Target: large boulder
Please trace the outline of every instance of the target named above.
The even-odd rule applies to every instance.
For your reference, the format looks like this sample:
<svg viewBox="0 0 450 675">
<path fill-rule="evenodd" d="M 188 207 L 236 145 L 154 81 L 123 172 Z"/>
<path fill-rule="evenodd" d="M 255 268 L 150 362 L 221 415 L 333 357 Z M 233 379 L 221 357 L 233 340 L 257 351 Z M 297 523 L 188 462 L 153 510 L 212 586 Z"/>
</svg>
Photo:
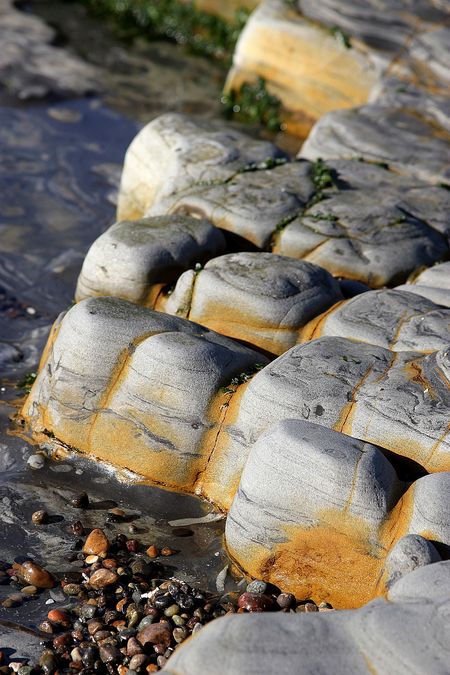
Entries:
<svg viewBox="0 0 450 675">
<path fill-rule="evenodd" d="M 177 216 L 162 216 L 132 221 L 122 221 L 114 224 L 92 244 L 87 254 L 77 283 L 76 300 L 99 295 L 120 297 L 130 301 L 152 307 L 158 294 L 164 285 L 174 282 L 181 273 L 192 265 L 203 262 L 225 251 L 225 242 L 222 233 L 207 221 L 179 215 Z"/>
<path fill-rule="evenodd" d="M 210 675 L 253 675 L 257 673 L 310 675 L 314 673 L 334 673 L 338 675 L 370 675 L 374 673 L 395 673 L 399 675 L 409 675 L 413 672 L 418 675 L 447 675 L 450 652 L 448 638 L 448 616 L 450 608 L 450 561 L 445 561 L 425 566 L 410 573 L 395 584 L 390 591 L 387 600 L 378 599 L 361 608 L 343 612 L 288 614 L 255 613 L 248 615 L 229 615 L 211 623 L 177 650 L 162 671 L 168 675 L 197 675 L 204 672 Z"/>
<path fill-rule="evenodd" d="M 248 343 L 273 354 L 280 354 L 298 342 L 300 330 L 309 320 L 343 298 L 338 282 L 326 271 L 313 264 L 267 253 L 230 253 L 209 261 L 201 271 L 191 270 L 183 274 L 171 295 L 162 297 L 156 308 L 163 311 L 190 319 L 221 333 Z"/>
<path fill-rule="evenodd" d="M 250 575 L 270 582 L 293 593 L 299 598 L 312 598 L 317 604 L 324 600 L 339 608 L 356 607 L 385 592 L 386 586 L 409 569 L 440 558 L 432 545 L 427 545 L 424 538 L 450 545 L 450 514 L 448 504 L 450 489 L 450 472 L 445 472 L 421 477 L 411 484 L 400 482 L 392 465 L 380 448 L 309 422 L 291 419 L 278 423 L 261 436 L 251 448 L 226 524 L 226 543 L 232 558 Z M 420 536 L 413 547 L 404 537 L 409 535 Z"/>
<path fill-rule="evenodd" d="M 313 123 L 328 111 L 360 105 L 368 100 L 371 88 L 376 81 L 378 73 L 377 65 L 368 54 L 356 49 L 349 49 L 341 33 L 337 34 L 315 22 L 307 21 L 288 0 L 264 0 L 252 14 L 241 34 L 234 53 L 233 65 L 226 82 L 226 89 L 238 90 L 244 82 L 252 82 L 258 77 L 264 78 L 270 91 L 279 97 L 287 111 L 286 124 L 290 132 L 304 137 Z"/>
<path fill-rule="evenodd" d="M 440 307 L 430 300 L 412 293 L 396 290 L 379 290 L 363 293 L 337 306 L 331 311 L 312 320 L 302 331 L 302 342 L 323 336 L 339 336 L 370 343 L 395 351 L 414 351 L 429 353 L 439 350 L 450 344 L 450 311 Z"/>
<path fill-rule="evenodd" d="M 91 298 L 77 304 L 57 321 L 42 359 L 40 372 L 22 412 L 35 434 L 42 433 L 64 444 L 140 474 L 157 483 L 183 490 L 194 491 L 196 480 L 207 464 L 214 450 L 216 436 L 224 419 L 222 388 L 237 376 L 254 371 L 255 364 L 266 364 L 266 357 L 191 322 L 146 309 L 122 300 L 111 298 Z"/>
<path fill-rule="evenodd" d="M 194 120 L 182 114 L 167 113 L 150 122 L 140 131 L 131 144 L 126 154 L 124 164 L 118 201 L 118 220 L 133 220 L 141 217 L 160 200 L 200 182 L 222 182 L 231 178 L 239 171 L 250 165 L 257 164 L 271 158 L 282 157 L 283 153 L 270 143 L 254 139 L 236 130 L 228 124 L 215 121 Z"/>
<path fill-rule="evenodd" d="M 375 596 L 386 546 L 381 529 L 401 494 L 401 487 L 393 467 L 377 447 L 309 422 L 298 420 L 284 420 L 262 435 L 251 448 L 226 524 L 226 543 L 231 556 L 250 575 L 270 582 L 293 593 L 299 598 L 310 598 L 317 602 L 326 601 L 339 608 L 357 607 Z"/>
</svg>

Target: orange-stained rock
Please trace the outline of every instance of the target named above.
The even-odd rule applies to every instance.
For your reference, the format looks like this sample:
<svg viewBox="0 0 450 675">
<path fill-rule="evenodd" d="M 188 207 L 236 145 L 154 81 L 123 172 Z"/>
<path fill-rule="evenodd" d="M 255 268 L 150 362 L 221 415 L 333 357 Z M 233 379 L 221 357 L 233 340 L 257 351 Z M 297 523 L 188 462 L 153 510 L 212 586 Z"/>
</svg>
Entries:
<svg viewBox="0 0 450 675">
<path fill-rule="evenodd" d="M 253 81 L 258 77 L 265 78 L 269 91 L 279 97 L 288 113 L 284 122 L 289 132 L 305 137 L 315 121 L 328 111 L 343 108 L 349 108 L 364 103 L 368 100 L 371 89 L 377 79 L 377 67 L 364 52 L 349 48 L 328 29 L 305 19 L 285 0 L 264 0 L 252 14 L 239 38 L 235 51 L 232 68 L 226 82 L 226 90 L 239 90 L 243 83 Z"/>
<path fill-rule="evenodd" d="M 96 528 L 89 534 L 83 547 L 83 553 L 90 555 L 96 555 L 102 557 L 106 557 L 107 553 L 109 549 L 109 541 L 102 529 Z"/>
<path fill-rule="evenodd" d="M 32 561 L 27 561 L 22 564 L 14 563 L 13 568 L 21 581 L 41 589 L 53 588 L 55 585 L 55 581 L 53 577 L 49 572 Z"/>
</svg>

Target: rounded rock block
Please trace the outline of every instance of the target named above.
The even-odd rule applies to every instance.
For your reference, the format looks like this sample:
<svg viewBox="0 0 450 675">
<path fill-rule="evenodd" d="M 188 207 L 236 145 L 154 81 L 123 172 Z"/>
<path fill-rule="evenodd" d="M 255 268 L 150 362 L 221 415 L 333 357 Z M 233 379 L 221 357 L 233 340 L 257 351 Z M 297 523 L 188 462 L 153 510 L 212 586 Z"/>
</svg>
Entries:
<svg viewBox="0 0 450 675">
<path fill-rule="evenodd" d="M 81 302 L 68 311 L 51 336 L 39 374 L 23 409 L 23 415 L 36 435 L 43 431 L 64 444 L 140 474 L 152 481 L 178 489 L 192 491 L 214 450 L 216 437 L 223 419 L 221 388 L 242 372 L 252 371 L 256 363 L 264 364 L 268 361 L 264 356 L 193 323 L 146 309 L 116 298 L 92 298 Z"/>
<path fill-rule="evenodd" d="M 290 133 L 305 137 L 314 122 L 328 111 L 362 104 L 368 100 L 371 88 L 377 79 L 377 71 L 365 54 L 355 49 L 348 49 L 344 43 L 329 30 L 307 20 L 296 11 L 291 3 L 284 0 L 264 0 L 251 15 L 238 41 L 233 58 L 233 65 L 226 82 L 226 90 L 239 90 L 243 83 L 255 81 L 257 77 L 265 78 L 269 90 L 280 98 L 284 107 L 289 113 L 286 117 L 286 126 Z"/>
<path fill-rule="evenodd" d="M 385 586 L 388 590 L 398 581 L 403 577 L 416 569 L 440 561 L 441 557 L 435 547 L 431 542 L 419 535 L 409 534 L 401 537 L 388 554 L 385 561 L 383 573 Z"/>
<path fill-rule="evenodd" d="M 218 332 L 253 345 L 270 353 L 278 355 L 297 343 L 300 329 L 312 318 L 343 299 L 338 282 L 326 271 L 313 264 L 263 252 L 229 254 L 211 260 L 199 272 L 187 271 L 181 278 L 170 296 L 161 296 L 156 308 L 163 311 L 190 319 Z"/>
<path fill-rule="evenodd" d="M 315 124 L 300 151 L 300 157 L 313 161 L 319 158 L 323 159 L 361 157 L 366 161 L 383 161 L 401 174 L 432 183 L 448 183 L 450 178 L 450 153 L 447 124 L 440 114 L 437 118 L 432 111 L 432 96 L 427 94 L 428 106 L 419 110 L 405 106 L 400 97 L 397 102 L 383 102 L 382 100 L 350 110 L 337 110 L 326 114 Z M 415 147 L 414 162 L 411 156 L 411 147 Z"/>
<path fill-rule="evenodd" d="M 374 288 L 401 282 L 415 269 L 423 265 L 429 266 L 448 255 L 449 249 L 448 238 L 409 213 L 405 213 L 400 194 L 386 194 L 383 188 L 326 191 L 326 199 L 315 204 L 290 222 L 275 235 L 272 252 L 307 260 L 323 267 L 336 276 L 361 281 Z"/>
<path fill-rule="evenodd" d="M 450 413 L 450 348 L 425 356 L 410 352 L 394 353 L 379 346 L 355 342 L 341 337 L 323 337 L 307 343 L 293 347 L 268 365 L 251 380 L 243 393 L 235 416 L 227 420 L 218 437 L 215 470 L 220 466 L 221 485 L 230 486 L 227 495 L 236 490 L 250 447 L 270 425 L 287 418 L 307 420 L 381 447 L 419 463 L 428 472 L 450 471 L 450 432 L 448 424 Z"/>
<path fill-rule="evenodd" d="M 283 420 L 261 436 L 251 449 L 226 524 L 226 543 L 231 556 L 250 575 L 270 582 L 293 593 L 299 598 L 312 598 L 315 602 L 326 601 L 339 608 L 355 607 L 367 602 L 376 594 L 381 562 L 385 554 L 381 530 L 402 489 L 393 467 L 378 448 L 313 423 L 297 420 Z"/>
<path fill-rule="evenodd" d="M 408 281 L 408 283 L 398 287 L 397 290 L 402 290 L 417 294 L 431 300 L 437 304 L 450 308 L 450 262 L 443 262 L 425 270 L 415 277 L 412 281 Z"/>
<path fill-rule="evenodd" d="M 164 285 L 174 282 L 181 273 L 195 263 L 201 263 L 225 251 L 225 241 L 221 232 L 206 221 L 179 215 L 177 216 L 162 216 L 132 221 L 122 221 L 114 224 L 93 243 L 86 256 L 78 281 L 75 299 L 78 301 L 91 296 L 110 296 L 119 297 L 140 304 L 153 307 L 158 294 Z"/>
<path fill-rule="evenodd" d="M 249 164 L 256 164 L 268 159 L 282 156 L 282 152 L 270 143 L 252 139 L 224 123 L 196 120 L 180 114 L 167 113 L 150 122 L 138 134 L 132 142 L 125 156 L 118 201 L 118 220 L 134 220 L 143 216 L 158 201 L 202 181 L 225 181 Z"/>
<path fill-rule="evenodd" d="M 382 673 L 429 675 L 447 675 L 450 652 L 448 634 L 450 603 L 449 585 L 450 577 L 450 561 L 425 566 L 412 572 L 393 585 L 389 593 L 389 601 L 378 599 L 361 608 L 342 612 L 288 614 L 282 613 L 257 613 L 227 616 L 210 623 L 192 639 L 187 641 L 177 649 L 162 671 L 167 675 L 197 675 L 202 672 L 211 675 L 253 675 L 257 673 L 295 673 L 299 675 L 309 675 L 313 673 L 332 673 L 336 675 L 370 675 Z"/>
<path fill-rule="evenodd" d="M 449 507 L 450 471 L 421 477 L 409 487 L 398 479 L 395 469 L 380 448 L 309 422 L 291 419 L 281 421 L 260 437 L 250 450 L 227 520 L 225 535 L 228 549 L 232 557 L 245 572 L 295 594 L 297 598 L 329 602 L 336 608 L 356 607 L 385 592 L 396 579 L 417 567 L 439 560 L 440 556 L 431 542 L 450 545 L 450 511 Z"/>
<path fill-rule="evenodd" d="M 373 344 L 395 351 L 414 351 L 428 353 L 444 348 L 450 343 L 450 311 L 441 308 L 430 300 L 411 293 L 397 290 L 379 290 L 363 293 L 334 308 L 333 310 L 315 318 L 303 330 L 301 336 L 302 342 L 324 336 L 338 336 Z"/>
<path fill-rule="evenodd" d="M 239 236 L 261 249 L 268 246 L 278 225 L 302 211 L 314 193 L 314 186 L 311 176 L 311 168 L 309 163 L 304 161 L 283 162 L 272 168 L 262 168 L 271 164 L 267 161 L 257 168 L 239 173 L 229 180 L 220 184 L 197 185 L 173 195 L 149 210 L 148 216 L 154 212 L 185 213 L 209 219 L 215 226 Z"/>
</svg>

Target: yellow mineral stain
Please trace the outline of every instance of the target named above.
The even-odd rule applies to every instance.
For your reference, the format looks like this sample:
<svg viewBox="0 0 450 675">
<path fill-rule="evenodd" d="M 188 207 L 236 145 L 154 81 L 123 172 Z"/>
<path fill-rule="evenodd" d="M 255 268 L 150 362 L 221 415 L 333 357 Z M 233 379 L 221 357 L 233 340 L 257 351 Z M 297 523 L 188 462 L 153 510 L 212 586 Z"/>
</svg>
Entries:
<svg viewBox="0 0 450 675">
<path fill-rule="evenodd" d="M 249 384 L 247 382 L 238 386 L 236 392 L 229 397 L 219 392 L 212 404 L 211 410 L 222 409 L 222 415 L 218 427 L 215 431 L 215 437 L 212 444 L 212 439 L 208 439 L 210 450 L 208 462 L 197 478 L 195 492 L 204 496 L 222 509 L 228 511 L 238 487 L 245 460 L 234 462 L 228 451 L 230 439 L 226 428 L 235 423 L 237 419 L 242 398 Z"/>
<path fill-rule="evenodd" d="M 370 534 L 366 523 L 354 516 L 337 511 L 333 513 L 329 511 L 326 516 L 328 523 L 309 528 L 302 528 L 293 526 L 283 527 L 286 537 L 286 542 L 277 545 L 269 552 L 261 547 L 246 547 L 245 554 L 241 556 L 231 549 L 231 554 L 254 577 L 264 579 L 294 594 L 299 599 L 311 599 L 318 603 L 323 601 L 328 602 L 338 609 L 348 609 L 358 607 L 366 603 L 374 597 L 377 583 L 384 560 L 384 551 L 375 552 L 368 540 Z"/>
<path fill-rule="evenodd" d="M 346 302 L 346 299 L 333 304 L 330 308 L 313 319 L 309 322 L 300 330 L 297 342 L 298 344 L 303 343 L 320 338 L 323 334 L 323 329 L 327 319 L 333 312 Z"/>
</svg>

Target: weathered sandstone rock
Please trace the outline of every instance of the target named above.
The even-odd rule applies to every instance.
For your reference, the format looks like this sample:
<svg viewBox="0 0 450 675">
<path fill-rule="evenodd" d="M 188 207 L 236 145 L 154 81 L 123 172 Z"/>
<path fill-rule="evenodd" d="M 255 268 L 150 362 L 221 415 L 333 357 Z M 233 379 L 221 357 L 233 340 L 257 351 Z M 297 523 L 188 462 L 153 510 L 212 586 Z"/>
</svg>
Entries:
<svg viewBox="0 0 450 675">
<path fill-rule="evenodd" d="M 437 123 L 435 110 L 432 105 L 425 111 L 423 105 L 415 109 L 404 106 L 401 99 L 391 105 L 380 100 L 370 104 L 349 110 L 338 110 L 327 114 L 315 125 L 301 149 L 300 156 L 313 161 L 319 157 L 326 159 L 361 157 L 366 160 L 384 162 L 402 174 L 436 183 L 450 183 L 450 149 L 447 120 L 448 113 Z M 437 97 L 436 104 L 441 103 L 441 99 Z M 432 96 L 428 94 L 428 100 L 432 101 Z"/>
<path fill-rule="evenodd" d="M 218 332 L 243 341 L 273 354 L 280 354 L 298 342 L 300 329 L 312 318 L 342 299 L 339 284 L 329 273 L 313 264 L 267 253 L 230 253 L 209 261 L 201 271 L 190 270 L 184 273 L 170 296 L 162 296 L 156 309 L 187 318 Z"/>
<path fill-rule="evenodd" d="M 118 220 L 132 220 L 142 217 L 158 201 L 202 181 L 212 182 L 228 180 L 248 165 L 257 164 L 271 158 L 280 157 L 284 155 L 271 143 L 253 139 L 223 122 L 194 120 L 184 115 L 167 113 L 147 124 L 134 139 L 127 152 L 124 163 L 118 202 Z"/>
<path fill-rule="evenodd" d="M 243 393 L 235 419 L 230 418 L 218 436 L 213 475 L 207 470 L 202 478 L 206 492 L 229 505 L 226 501 L 237 485 L 251 447 L 261 434 L 277 422 L 287 418 L 304 419 L 350 435 L 357 439 L 372 443 L 419 464 L 428 471 L 450 471 L 450 432 L 448 424 L 450 409 L 450 375 L 449 348 L 425 356 L 410 352 L 391 352 L 378 346 L 355 342 L 339 337 L 324 337 L 292 348 L 255 375 Z M 220 488 L 226 495 L 224 499 L 220 497 Z M 230 486 L 228 490 L 223 490 L 224 485 Z"/>
<path fill-rule="evenodd" d="M 226 544 L 231 555 L 244 570 L 256 578 L 271 582 L 301 598 L 310 598 L 317 602 L 326 601 L 338 608 L 356 607 L 385 592 L 387 583 L 402 572 L 402 566 L 413 566 L 419 547 L 417 542 L 410 553 L 403 535 L 416 534 L 448 545 L 450 541 L 450 513 L 447 503 L 450 486 L 450 472 L 445 472 L 421 477 L 409 487 L 398 480 L 395 470 L 379 448 L 312 423 L 299 420 L 283 420 L 260 437 L 251 449 L 226 523 Z M 421 565 L 440 558 L 431 545 L 423 555 Z M 386 555 L 394 547 L 389 559 L 385 564 Z M 396 544 L 402 537 L 403 545 Z"/>
<path fill-rule="evenodd" d="M 429 299 L 438 304 L 450 308 L 450 262 L 446 262 L 432 267 L 423 271 L 408 283 L 398 287 L 398 290 L 402 290 L 417 294 Z"/>
<path fill-rule="evenodd" d="M 238 90 L 244 82 L 253 81 L 259 76 L 266 80 L 269 90 L 278 96 L 289 113 L 286 118 L 286 125 L 290 131 L 304 137 L 313 123 L 328 111 L 359 105 L 367 101 L 371 88 L 377 77 L 377 69 L 368 56 L 361 51 L 347 48 L 343 40 L 329 30 L 303 18 L 290 3 L 284 0 L 264 0 L 252 14 L 239 38 L 234 55 L 233 66 L 228 76 L 226 88 Z"/>
<path fill-rule="evenodd" d="M 413 217 L 399 212 L 395 204 L 380 203 L 376 191 L 362 191 L 358 193 L 339 193 L 315 205 L 302 215 L 295 218 L 275 236 L 273 252 L 310 261 L 323 267 L 335 275 L 362 281 L 374 288 L 404 280 L 412 270 L 421 265 L 429 265 L 445 256 L 448 250 L 448 244 L 444 238 Z"/>
<path fill-rule="evenodd" d="M 429 353 L 444 348 L 450 344 L 450 310 L 443 309 L 433 302 L 415 294 L 397 290 L 378 290 L 364 293 L 336 306 L 333 310 L 312 320 L 302 331 L 302 342 L 323 336 L 338 336 L 370 343 L 395 351 L 415 351 Z M 409 287 L 404 285 L 405 290 Z"/>
<path fill-rule="evenodd" d="M 175 216 L 162 216 L 134 221 L 123 221 L 114 224 L 93 243 L 86 256 L 77 284 L 76 300 L 99 295 L 109 295 L 122 298 L 152 307 L 162 286 L 175 281 L 180 273 L 196 263 L 203 263 L 210 258 L 222 253 L 225 249 L 225 242 L 222 233 L 206 221 L 179 215 Z"/>
<path fill-rule="evenodd" d="M 371 599 L 376 592 L 380 569 L 387 545 L 382 537 L 381 528 L 401 493 L 401 486 L 390 463 L 376 447 L 312 423 L 296 420 L 284 420 L 262 435 L 251 449 L 226 523 L 226 544 L 233 558 L 252 576 L 269 581 L 301 598 L 310 598 L 317 602 L 326 601 L 337 607 L 358 606 Z"/>
<path fill-rule="evenodd" d="M 256 673 L 296 673 L 303 675 L 314 673 L 358 674 L 385 673 L 428 675 L 446 675 L 448 668 L 449 649 L 447 636 L 450 595 L 450 562 L 444 561 L 422 567 L 408 574 L 393 585 L 388 595 L 388 601 L 378 599 L 359 609 L 343 612 L 336 612 L 300 614 L 269 613 L 227 616 L 211 623 L 177 650 L 163 670 L 168 675 L 195 675 L 206 672 L 210 675 L 252 675 Z"/>
<path fill-rule="evenodd" d="M 287 162 L 273 168 L 245 171 L 224 182 L 215 184 L 196 184 L 189 188 L 173 195 L 163 202 L 159 202 L 148 211 L 148 215 L 158 212 L 177 213 L 185 213 L 207 218 L 218 227 L 239 236 L 260 248 L 268 246 L 275 231 L 279 225 L 303 211 L 315 191 L 311 173 L 311 164 L 304 162 Z"/>
<path fill-rule="evenodd" d="M 224 399 L 220 391 L 236 376 L 253 372 L 256 363 L 266 364 L 265 357 L 228 339 L 190 322 L 139 307 L 126 301 L 112 298 L 92 298 L 79 303 L 58 320 L 49 339 L 38 376 L 23 412 L 36 434 L 40 431 L 52 435 L 65 444 L 141 474 L 155 482 L 191 491 L 214 450 L 216 437 L 227 411 L 221 407 Z"/>
</svg>

